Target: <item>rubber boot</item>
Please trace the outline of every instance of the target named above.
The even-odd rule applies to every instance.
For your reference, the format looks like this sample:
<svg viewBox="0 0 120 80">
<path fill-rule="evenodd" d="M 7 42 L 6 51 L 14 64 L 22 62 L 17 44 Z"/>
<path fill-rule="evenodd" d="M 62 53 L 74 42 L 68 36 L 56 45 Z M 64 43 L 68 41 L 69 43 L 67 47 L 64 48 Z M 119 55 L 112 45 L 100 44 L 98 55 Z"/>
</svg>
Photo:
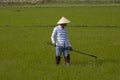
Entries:
<svg viewBox="0 0 120 80">
<path fill-rule="evenodd" d="M 59 65 L 60 63 L 61 57 L 60 56 L 56 56 L 56 65 Z"/>
<path fill-rule="evenodd" d="M 67 66 L 71 65 L 70 64 L 70 55 L 68 54 L 69 55 L 65 57 L 64 55 L 64 58 Z"/>
</svg>

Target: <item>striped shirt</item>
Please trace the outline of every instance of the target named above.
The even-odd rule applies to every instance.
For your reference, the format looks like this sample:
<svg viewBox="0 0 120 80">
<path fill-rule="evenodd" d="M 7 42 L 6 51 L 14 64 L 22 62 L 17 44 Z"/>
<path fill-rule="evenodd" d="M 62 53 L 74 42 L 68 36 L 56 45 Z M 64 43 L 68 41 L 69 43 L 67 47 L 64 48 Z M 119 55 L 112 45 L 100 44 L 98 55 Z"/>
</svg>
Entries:
<svg viewBox="0 0 120 80">
<path fill-rule="evenodd" d="M 63 27 L 60 25 L 59 25 L 55 27 L 51 36 L 51 39 L 52 43 L 57 45 L 58 46 L 67 47 L 71 47 L 71 45 L 68 39 L 67 32 L 65 28 L 61 28 Z"/>
</svg>

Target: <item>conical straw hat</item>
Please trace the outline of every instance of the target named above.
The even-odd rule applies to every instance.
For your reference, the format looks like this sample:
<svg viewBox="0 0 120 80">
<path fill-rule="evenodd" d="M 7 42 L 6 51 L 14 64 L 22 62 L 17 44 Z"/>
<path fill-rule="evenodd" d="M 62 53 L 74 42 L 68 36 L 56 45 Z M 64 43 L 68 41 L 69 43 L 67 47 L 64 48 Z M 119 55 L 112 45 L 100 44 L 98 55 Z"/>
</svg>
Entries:
<svg viewBox="0 0 120 80">
<path fill-rule="evenodd" d="M 68 18 L 63 17 L 58 21 L 57 25 L 58 24 L 66 24 L 71 22 L 67 19 Z"/>
</svg>

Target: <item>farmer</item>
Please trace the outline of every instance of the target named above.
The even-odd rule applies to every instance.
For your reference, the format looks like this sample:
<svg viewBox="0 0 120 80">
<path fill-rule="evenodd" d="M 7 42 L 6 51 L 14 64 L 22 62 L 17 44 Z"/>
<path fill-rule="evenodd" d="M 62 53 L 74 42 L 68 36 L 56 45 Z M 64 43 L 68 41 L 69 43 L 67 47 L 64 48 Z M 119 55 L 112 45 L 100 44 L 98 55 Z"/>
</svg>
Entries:
<svg viewBox="0 0 120 80">
<path fill-rule="evenodd" d="M 56 65 L 57 65 L 60 63 L 61 57 L 62 52 L 64 54 L 64 58 L 67 65 L 70 65 L 70 57 L 69 50 L 73 51 L 72 50 L 72 48 L 70 43 L 68 39 L 67 32 L 65 28 L 70 21 L 64 17 L 63 17 L 58 21 L 57 25 L 58 24 L 53 30 L 53 32 L 51 36 L 51 39 L 52 43 L 56 48 Z"/>
</svg>

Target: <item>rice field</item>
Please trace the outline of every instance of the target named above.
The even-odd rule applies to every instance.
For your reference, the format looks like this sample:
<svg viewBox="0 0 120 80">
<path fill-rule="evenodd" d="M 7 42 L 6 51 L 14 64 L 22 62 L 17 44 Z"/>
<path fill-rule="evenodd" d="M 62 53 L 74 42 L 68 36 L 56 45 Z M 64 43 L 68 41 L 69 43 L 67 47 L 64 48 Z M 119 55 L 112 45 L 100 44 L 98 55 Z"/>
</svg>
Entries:
<svg viewBox="0 0 120 80">
<path fill-rule="evenodd" d="M 120 6 L 90 6 L 86 5 L 88 6 L 70 7 L 30 7 L 32 8 L 24 7 L 0 7 L 0 80 L 120 80 L 120 68 L 119 70 L 120 64 L 120 48 L 119 50 L 120 44 L 120 27 L 119 29 L 120 23 L 120 10 L 119 12 Z M 55 65 L 55 48 L 46 44 L 47 42 L 51 42 L 50 37 L 54 26 L 52 28 L 51 25 L 55 25 L 56 25 L 57 21 L 63 16 L 64 16 L 71 20 L 71 23 L 66 27 L 67 29 L 69 38 L 73 48 L 74 49 L 91 54 L 98 56 L 98 58 L 96 61 L 95 59 L 85 55 L 73 52 L 70 52 L 71 60 L 71 64 L 70 66 L 66 66 L 63 56 L 60 65 L 58 66 Z M 82 27 L 85 25 L 87 27 Z"/>
</svg>

